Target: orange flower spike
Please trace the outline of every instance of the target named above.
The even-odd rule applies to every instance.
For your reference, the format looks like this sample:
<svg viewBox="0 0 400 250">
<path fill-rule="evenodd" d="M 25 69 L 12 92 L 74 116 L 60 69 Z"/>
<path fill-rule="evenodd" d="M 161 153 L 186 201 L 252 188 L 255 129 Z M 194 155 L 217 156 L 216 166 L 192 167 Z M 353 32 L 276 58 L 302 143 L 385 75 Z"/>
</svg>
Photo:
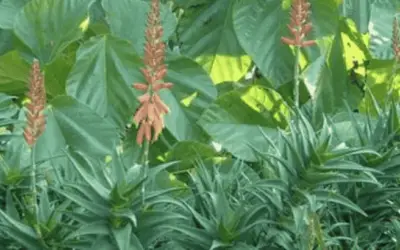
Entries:
<svg viewBox="0 0 400 250">
<path fill-rule="evenodd" d="M 310 32 L 312 28 L 312 24 L 306 22 L 310 14 L 310 8 L 311 4 L 306 0 L 293 0 L 291 11 L 291 19 L 288 28 L 293 37 L 294 38 L 282 37 L 281 40 L 284 44 L 302 47 L 310 46 L 316 44 L 315 40 L 305 41 L 303 40 L 305 36 Z"/>
<path fill-rule="evenodd" d="M 133 88 L 138 89 L 136 90 L 147 91 L 148 87 L 148 85 L 143 83 L 134 83 L 133 86 Z"/>
<path fill-rule="evenodd" d="M 168 107 L 161 99 L 158 95 L 159 94 L 154 94 L 152 99 L 155 105 L 160 112 L 161 114 L 165 114 L 169 113 L 169 109 Z"/>
<path fill-rule="evenodd" d="M 310 23 L 308 23 L 304 25 L 301 30 L 301 34 L 304 35 L 308 34 L 312 29 L 312 24 Z"/>
<path fill-rule="evenodd" d="M 281 37 L 281 41 L 286 44 L 288 45 L 292 45 L 294 46 L 296 45 L 296 41 L 292 39 L 285 37 Z"/>
<path fill-rule="evenodd" d="M 161 133 L 164 126 L 163 120 L 160 117 L 159 119 L 154 121 L 152 125 L 153 125 L 154 134 L 153 137 L 153 142 L 158 140 L 158 138 Z"/>
<path fill-rule="evenodd" d="M 316 41 L 314 40 L 311 40 L 307 41 L 301 42 L 301 47 L 307 47 L 311 46 L 316 45 Z"/>
<path fill-rule="evenodd" d="M 135 114 L 133 120 L 136 124 L 140 124 L 143 120 L 145 120 L 148 114 L 148 110 L 149 102 L 144 102 L 139 108 Z"/>
<path fill-rule="evenodd" d="M 147 116 L 147 120 L 151 122 L 154 121 L 156 114 L 156 110 L 155 112 L 156 107 L 154 103 L 149 103 L 148 107 Z"/>
<path fill-rule="evenodd" d="M 145 33 L 145 38 L 146 42 L 144 48 L 144 55 L 143 60 L 145 67 L 141 69 L 143 75 L 147 84 L 138 83 L 134 84 L 135 89 L 146 91 L 146 94 L 139 97 L 139 99 L 141 106 L 136 112 L 134 119 L 135 122 L 140 125 L 137 137 L 137 142 L 140 146 L 145 140 L 150 142 L 152 129 L 154 130 L 153 141 L 157 140 L 159 135 L 162 131 L 164 125 L 162 115 L 168 112 L 169 110 L 167 106 L 161 99 L 156 92 L 162 89 L 172 88 L 173 83 L 164 83 L 163 80 L 167 73 L 167 67 L 164 63 L 166 44 L 162 41 L 163 31 L 160 20 L 160 5 L 159 0 L 152 0 L 151 3 L 147 19 L 147 27 Z"/>
<path fill-rule="evenodd" d="M 46 104 L 46 94 L 44 82 L 44 77 L 41 72 L 40 67 L 39 61 L 36 59 L 34 59 L 32 64 L 30 81 L 29 86 L 29 91 L 27 94 L 31 102 L 26 105 L 27 111 L 27 126 L 26 126 L 23 134 L 26 142 L 31 147 L 35 144 L 37 140 L 44 132 L 46 123 L 44 114 L 43 114 Z"/>
<path fill-rule="evenodd" d="M 151 140 L 151 126 L 149 121 L 144 121 L 142 124 L 143 127 L 144 125 L 144 134 L 145 138 L 149 143 Z"/>
<path fill-rule="evenodd" d="M 145 94 L 140 96 L 138 99 L 140 103 L 148 102 L 150 100 L 150 96 L 149 93 L 145 93 Z"/>
<path fill-rule="evenodd" d="M 155 84 L 153 87 L 153 91 L 156 92 L 162 89 L 169 89 L 173 87 L 173 84 L 171 83 L 157 83 L 159 84 Z"/>
<path fill-rule="evenodd" d="M 165 69 L 161 69 L 163 70 L 156 71 L 155 74 L 155 78 L 156 80 L 160 80 L 164 78 L 167 72 L 167 70 Z"/>
</svg>

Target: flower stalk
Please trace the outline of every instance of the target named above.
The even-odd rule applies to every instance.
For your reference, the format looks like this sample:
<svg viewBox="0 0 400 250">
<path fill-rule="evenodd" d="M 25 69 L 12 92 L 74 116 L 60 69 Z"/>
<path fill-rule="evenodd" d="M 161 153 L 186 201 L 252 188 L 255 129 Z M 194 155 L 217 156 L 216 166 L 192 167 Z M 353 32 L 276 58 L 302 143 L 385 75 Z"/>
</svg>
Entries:
<svg viewBox="0 0 400 250">
<path fill-rule="evenodd" d="M 394 89 L 394 82 L 398 65 L 398 64 L 400 60 L 400 42 L 399 25 L 397 17 L 394 17 L 393 21 L 392 38 L 392 49 L 394 56 L 394 63 L 393 65 L 391 77 L 389 81 L 388 90 L 388 98 L 390 99 L 393 93 Z"/>
<path fill-rule="evenodd" d="M 397 17 L 394 17 L 393 23 L 392 38 L 392 49 L 395 56 L 395 60 L 396 62 L 400 61 L 400 38 L 399 29 L 399 25 Z"/>
<path fill-rule="evenodd" d="M 137 136 L 137 144 L 142 145 L 144 140 L 148 142 L 157 140 L 164 127 L 163 115 L 167 114 L 169 110 L 168 106 L 163 102 L 158 93 L 162 89 L 171 89 L 174 84 L 162 82 L 167 72 L 167 67 L 164 62 L 165 56 L 165 45 L 162 41 L 163 29 L 160 20 L 160 5 L 159 0 L 152 0 L 151 4 L 151 8 L 148 16 L 146 34 L 146 42 L 144 50 L 144 59 L 143 59 L 145 67 L 141 69 L 143 75 L 145 79 L 145 83 L 134 83 L 132 88 L 146 92 L 139 97 L 140 106 L 133 118 L 134 122 L 139 125 L 139 128 Z"/>
<path fill-rule="evenodd" d="M 38 139 L 43 133 L 45 129 L 46 123 L 44 112 L 46 104 L 46 94 L 44 82 L 44 77 L 41 71 L 39 61 L 34 58 L 31 68 L 31 72 L 29 86 L 29 90 L 27 94 L 29 101 L 26 105 L 27 113 L 26 115 L 27 119 L 27 124 L 24 130 L 23 136 L 27 144 L 31 150 L 30 150 L 32 165 L 30 173 L 31 185 L 30 184 L 31 197 L 29 203 L 34 222 L 33 226 L 37 234 L 41 237 L 40 227 L 38 220 L 38 210 L 36 180 L 36 171 L 37 173 L 35 158 L 35 146 Z"/>
<path fill-rule="evenodd" d="M 310 3 L 306 0 L 293 0 L 291 11 L 291 15 L 290 24 L 287 25 L 288 28 L 293 37 L 292 38 L 286 37 L 282 37 L 281 40 L 284 44 L 295 46 L 295 56 L 294 77 L 294 81 L 295 85 L 294 90 L 294 102 L 296 107 L 300 107 L 300 95 L 299 91 L 300 77 L 300 69 L 299 71 L 300 63 L 300 52 L 301 48 L 308 47 L 316 44 L 316 40 L 305 40 L 305 36 L 311 31 L 312 27 L 312 23 L 307 21 L 310 14 Z"/>
<path fill-rule="evenodd" d="M 145 33 L 146 41 L 144 49 L 144 59 L 143 57 L 144 66 L 141 70 L 146 82 L 136 83 L 133 84 L 133 88 L 145 92 L 138 98 L 140 105 L 132 120 L 140 127 L 136 136 L 136 142 L 141 146 L 145 143 L 142 162 L 144 178 L 147 178 L 147 172 L 149 160 L 149 146 L 151 142 L 157 141 L 165 125 L 164 124 L 163 116 L 169 112 L 169 108 L 160 97 L 158 92 L 163 89 L 170 89 L 174 84 L 162 81 L 167 73 L 167 66 L 164 62 L 165 58 L 165 44 L 162 40 L 163 32 L 163 28 L 161 24 L 160 11 L 160 5 L 159 0 L 152 0 L 147 20 L 147 27 Z M 145 185 L 143 183 L 142 190 L 142 197 L 144 202 Z"/>
</svg>

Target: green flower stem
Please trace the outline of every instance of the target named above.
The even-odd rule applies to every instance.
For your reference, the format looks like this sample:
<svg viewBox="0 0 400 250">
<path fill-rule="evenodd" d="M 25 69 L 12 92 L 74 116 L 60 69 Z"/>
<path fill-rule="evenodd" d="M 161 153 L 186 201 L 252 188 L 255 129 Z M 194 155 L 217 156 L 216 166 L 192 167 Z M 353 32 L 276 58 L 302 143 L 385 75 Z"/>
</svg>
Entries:
<svg viewBox="0 0 400 250">
<path fill-rule="evenodd" d="M 296 108 L 299 108 L 300 106 L 300 78 L 300 74 L 299 70 L 300 64 L 300 46 L 295 46 L 295 57 L 294 76 L 294 85 L 295 83 L 294 90 L 294 104 Z"/>
<path fill-rule="evenodd" d="M 145 199 L 145 195 L 146 181 L 148 176 L 149 160 L 149 154 L 150 142 L 146 140 L 144 140 L 144 149 L 142 157 L 142 175 L 144 179 L 141 190 L 142 196 L 142 204 L 144 207 Z"/>
<path fill-rule="evenodd" d="M 35 145 L 33 145 L 31 149 L 31 157 L 32 165 L 30 173 L 30 177 L 31 183 L 30 187 L 31 195 L 32 196 L 30 202 L 29 206 L 31 207 L 33 219 L 33 227 L 40 239 L 41 237 L 41 232 L 39 224 L 39 220 L 38 205 L 37 199 L 38 195 L 37 196 L 36 177 L 37 168 L 35 158 Z"/>
<path fill-rule="evenodd" d="M 394 82 L 396 75 L 397 68 L 398 66 L 398 61 L 396 57 L 392 69 L 391 76 L 388 82 L 387 99 L 385 103 L 386 105 L 391 99 L 393 94 L 394 86 Z"/>
</svg>

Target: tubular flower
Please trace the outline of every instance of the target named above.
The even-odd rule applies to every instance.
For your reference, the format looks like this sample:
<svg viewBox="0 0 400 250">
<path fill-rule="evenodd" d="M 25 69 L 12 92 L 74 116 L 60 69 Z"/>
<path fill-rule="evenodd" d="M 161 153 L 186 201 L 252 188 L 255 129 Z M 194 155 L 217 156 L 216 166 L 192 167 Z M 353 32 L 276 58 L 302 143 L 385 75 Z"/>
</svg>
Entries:
<svg viewBox="0 0 400 250">
<path fill-rule="evenodd" d="M 46 123 L 44 114 L 43 113 L 45 108 L 46 102 L 46 94 L 44 82 L 44 77 L 41 72 L 40 67 L 39 61 L 35 58 L 32 65 L 29 87 L 29 91 L 27 94 L 30 100 L 26 106 L 27 110 L 27 125 L 24 131 L 24 137 L 27 144 L 31 147 L 35 144 L 37 140 L 42 134 L 44 132 Z"/>
<path fill-rule="evenodd" d="M 392 40 L 392 46 L 393 52 L 395 56 L 395 60 L 399 61 L 400 59 L 400 46 L 399 42 L 400 38 L 399 31 L 399 26 L 397 18 L 395 16 L 393 23 Z"/>
<path fill-rule="evenodd" d="M 288 28 L 290 32 L 294 38 L 282 37 L 281 40 L 283 43 L 300 47 L 304 47 L 311 46 L 316 44 L 315 40 L 304 40 L 305 36 L 311 31 L 312 27 L 311 22 L 307 22 L 310 12 L 310 3 L 306 0 L 293 0 L 291 11 L 291 20 L 289 25 L 288 23 Z"/>
<path fill-rule="evenodd" d="M 158 90 L 172 88 L 173 84 L 162 82 L 167 72 L 167 67 L 164 62 L 165 56 L 165 45 L 162 41 L 163 29 L 160 20 L 160 7 L 159 0 L 152 0 L 150 10 L 148 15 L 146 33 L 145 31 L 146 41 L 144 51 L 144 59 L 143 59 L 145 67 L 141 69 L 143 75 L 146 83 L 134 83 L 132 88 L 146 92 L 138 98 L 140 103 L 140 105 L 134 116 L 133 121 L 140 126 L 137 135 L 137 144 L 142 145 L 144 139 L 151 142 L 151 135 L 153 130 L 153 142 L 157 140 L 164 127 L 163 115 L 169 113 L 169 108 L 162 100 L 158 94 Z"/>
</svg>

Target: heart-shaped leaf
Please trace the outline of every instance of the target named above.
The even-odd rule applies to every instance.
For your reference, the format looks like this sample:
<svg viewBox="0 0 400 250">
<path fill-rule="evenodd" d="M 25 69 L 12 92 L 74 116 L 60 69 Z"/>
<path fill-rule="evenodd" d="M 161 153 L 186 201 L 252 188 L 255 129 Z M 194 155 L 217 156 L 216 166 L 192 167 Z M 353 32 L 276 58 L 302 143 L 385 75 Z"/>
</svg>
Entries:
<svg viewBox="0 0 400 250">
<path fill-rule="evenodd" d="M 238 41 L 233 27 L 232 12 L 232 8 L 234 1 L 226 0 L 219 0 L 212 3 L 200 3 L 194 7 L 185 10 L 185 14 L 180 21 L 178 32 L 181 45 L 181 52 L 186 55 L 194 59 L 206 69 L 215 84 L 231 81 L 237 81 L 244 77 L 248 70 L 251 64 L 251 59 L 243 50 Z"/>
<path fill-rule="evenodd" d="M 19 12 L 15 20 L 14 31 L 16 35 L 31 51 L 34 57 L 38 58 L 43 63 L 48 63 L 55 59 L 59 53 L 65 49 L 69 44 L 81 38 L 89 23 L 88 14 L 88 7 L 91 1 L 83 0 L 70 0 L 66 1 L 60 0 L 32 0 L 23 7 L 22 11 Z"/>
<path fill-rule="evenodd" d="M 269 143 L 264 137 L 265 133 L 273 138 L 278 132 L 277 127 L 286 127 L 286 118 L 289 110 L 278 93 L 270 89 L 265 89 L 259 86 L 253 86 L 241 91 L 235 90 L 227 93 L 219 97 L 215 103 L 203 114 L 199 122 L 209 135 L 224 148 L 237 157 L 249 161 L 257 161 L 257 156 L 253 149 L 263 153 L 269 147 Z"/>
<path fill-rule="evenodd" d="M 104 0 L 101 2 L 106 13 L 106 19 L 110 27 L 111 33 L 116 36 L 130 41 L 134 46 L 136 52 L 142 55 L 144 50 L 145 38 L 145 31 L 147 24 L 147 15 L 150 8 L 149 1 L 137 0 Z M 165 5 L 161 4 L 161 21 L 163 28 L 163 37 L 164 41 L 172 35 L 175 30 L 177 22 L 175 17 L 170 9 Z"/>
<path fill-rule="evenodd" d="M 29 80 L 29 74 L 30 68 L 29 64 L 22 60 L 17 51 L 11 51 L 6 54 L 0 57 L 0 91 L 6 93 L 14 95 L 22 94 L 27 89 L 27 85 Z"/>
<path fill-rule="evenodd" d="M 15 21 L 16 16 L 26 3 L 30 1 L 31 0 L 2 0 L 4 1 L 0 1 L 0 28 L 5 29 L 13 29 L 13 28 Z"/>
<path fill-rule="evenodd" d="M 234 27 L 240 43 L 245 50 L 252 58 L 264 76 L 276 87 L 293 80 L 294 64 L 294 56 L 289 46 L 281 42 L 281 36 L 288 36 L 288 31 L 287 26 L 290 22 L 289 5 L 284 5 L 281 0 L 260 1 L 256 0 L 237 0 L 233 7 L 233 19 Z M 310 19 L 313 25 L 313 28 L 309 38 L 318 38 L 333 34 L 337 30 L 338 16 L 337 4 L 335 0 L 318 1 L 311 1 L 312 13 Z"/>
<path fill-rule="evenodd" d="M 126 41 L 109 36 L 97 36 L 84 43 L 79 49 L 77 53 L 77 60 L 70 73 L 67 82 L 67 93 L 88 106 L 95 111 L 102 117 L 109 116 L 122 129 L 137 106 L 137 102 L 131 86 L 134 80 L 140 77 L 139 69 L 141 62 L 139 57 L 135 55 L 131 45 Z"/>
<path fill-rule="evenodd" d="M 86 42 L 78 51 L 77 61 L 67 81 L 67 92 L 96 111 L 102 117 L 108 117 L 122 130 L 138 106 L 137 96 L 143 93 L 132 89 L 132 83 L 145 81 L 139 69 L 143 67 L 142 60 L 136 55 L 132 46 L 129 42 L 107 35 L 95 37 Z M 176 139 L 183 140 L 201 137 L 201 129 L 195 123 L 205 108 L 216 98 L 217 92 L 206 72 L 197 64 L 190 59 L 167 53 L 168 72 L 165 81 L 174 83 L 173 89 L 160 91 L 160 95 L 172 111 L 165 118 L 166 127 Z"/>
<path fill-rule="evenodd" d="M 371 8 L 371 13 L 370 20 L 368 28 L 370 35 L 370 51 L 373 58 L 377 59 L 386 60 L 391 59 L 394 57 L 392 48 L 392 44 L 391 40 L 392 36 L 393 22 L 396 12 L 396 5 L 394 0 L 380 0 L 378 1 L 374 1 Z"/>
</svg>

